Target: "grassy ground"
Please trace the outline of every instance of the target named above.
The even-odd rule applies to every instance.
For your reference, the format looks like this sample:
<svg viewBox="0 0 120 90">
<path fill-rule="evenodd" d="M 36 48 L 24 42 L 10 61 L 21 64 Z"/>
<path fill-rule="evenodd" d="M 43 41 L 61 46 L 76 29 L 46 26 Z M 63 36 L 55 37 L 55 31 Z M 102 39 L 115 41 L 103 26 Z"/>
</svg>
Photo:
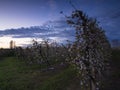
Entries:
<svg viewBox="0 0 120 90">
<path fill-rule="evenodd" d="M 105 79 L 104 83 L 104 87 L 100 90 L 120 90 L 120 50 L 116 49 L 113 49 L 112 52 L 112 59 L 110 61 L 110 69 L 109 73 Z"/>
<path fill-rule="evenodd" d="M 18 60 L 14 57 L 6 57 L 8 58 L 4 58 L 4 60 L 0 60 L 0 90 L 67 90 L 67 87 L 72 81 L 75 77 L 75 71 L 70 67 L 56 66 L 55 70 L 44 71 L 42 72 L 39 70 L 40 66 L 36 65 L 31 66 L 27 66 L 24 62 Z"/>
<path fill-rule="evenodd" d="M 79 90 L 80 88 L 79 84 L 79 80 L 74 76 L 76 76 L 75 72 L 72 67 L 66 66 L 62 66 L 58 65 L 54 66 L 56 68 L 53 70 L 47 70 L 47 71 L 43 69 L 43 71 L 40 70 L 41 66 L 37 65 L 35 65 L 29 66 L 25 64 L 25 62 L 18 60 L 14 57 L 8 57 L 1 59 L 0 60 L 0 90 Z M 104 81 L 104 85 L 101 90 L 120 90 L 120 54 L 120 50 L 113 50 L 112 53 L 112 58 L 110 61 L 110 71 L 108 75 L 105 79 Z"/>
</svg>

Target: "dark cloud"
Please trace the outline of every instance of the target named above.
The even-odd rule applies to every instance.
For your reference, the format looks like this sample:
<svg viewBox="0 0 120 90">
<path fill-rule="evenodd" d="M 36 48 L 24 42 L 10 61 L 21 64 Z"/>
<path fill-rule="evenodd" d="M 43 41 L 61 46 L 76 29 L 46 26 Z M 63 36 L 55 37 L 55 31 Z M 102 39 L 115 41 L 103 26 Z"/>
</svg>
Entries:
<svg viewBox="0 0 120 90">
<path fill-rule="evenodd" d="M 62 39 L 62 38 L 64 39 L 73 40 L 75 35 L 75 31 L 74 28 L 70 27 L 66 22 L 66 19 L 64 18 L 60 18 L 59 20 L 51 21 L 49 21 L 45 23 L 41 26 L 35 26 L 28 28 L 23 28 L 13 29 L 9 29 L 2 31 L 0 31 L 0 36 L 3 37 L 1 36 L 11 35 L 11 37 L 16 38 L 47 38 L 56 37 L 54 38 L 58 37 Z M 106 34 L 109 40 L 116 39 L 120 38 L 120 31 L 118 29 L 119 23 L 115 21 L 110 19 L 110 17 L 101 17 L 101 19 L 99 19 L 101 23 L 100 24 L 106 32 Z M 116 16 L 119 16 L 119 13 L 116 13 Z M 115 15 L 114 13 L 111 14 Z"/>
<path fill-rule="evenodd" d="M 71 39 L 71 41 L 74 37 L 73 38 L 75 31 L 74 33 L 74 29 L 69 27 L 66 22 L 66 21 L 62 19 L 61 21 L 61 19 L 59 20 L 51 21 L 47 22 L 44 24 L 42 25 L 44 26 L 36 26 L 28 28 L 23 28 L 13 29 L 9 29 L 2 31 L 0 31 L 0 35 L 1 37 L 4 36 L 8 36 L 8 35 L 12 37 L 13 38 L 48 38 L 48 39 L 52 37 L 56 37 L 54 38 L 58 37 L 60 40 L 60 37 L 62 41 L 64 39 L 68 40 L 66 39 Z"/>
<path fill-rule="evenodd" d="M 37 33 L 46 33 L 50 32 L 50 28 L 46 27 L 41 27 L 43 26 L 39 27 L 41 26 L 34 26 L 36 27 L 25 28 L 13 29 L 9 29 L 2 31 L 0 31 L 0 36 L 3 35 L 13 35 L 13 37 L 18 37 L 16 38 L 21 37 L 34 37 L 34 34 Z"/>
<path fill-rule="evenodd" d="M 113 8 L 109 10 L 105 10 L 99 15 L 97 16 L 104 18 L 108 18 L 113 20 L 114 19 L 120 19 L 120 6 L 117 8 Z"/>
</svg>

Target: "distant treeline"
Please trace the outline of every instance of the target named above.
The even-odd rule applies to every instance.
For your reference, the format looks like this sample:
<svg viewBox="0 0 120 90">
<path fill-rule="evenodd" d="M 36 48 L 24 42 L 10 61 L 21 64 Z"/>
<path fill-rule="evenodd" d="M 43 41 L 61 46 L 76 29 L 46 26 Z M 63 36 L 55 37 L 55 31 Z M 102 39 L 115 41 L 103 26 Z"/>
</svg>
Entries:
<svg viewBox="0 0 120 90">
<path fill-rule="evenodd" d="M 14 49 L 0 49 L 0 57 L 8 57 L 16 55 L 14 53 Z"/>
</svg>

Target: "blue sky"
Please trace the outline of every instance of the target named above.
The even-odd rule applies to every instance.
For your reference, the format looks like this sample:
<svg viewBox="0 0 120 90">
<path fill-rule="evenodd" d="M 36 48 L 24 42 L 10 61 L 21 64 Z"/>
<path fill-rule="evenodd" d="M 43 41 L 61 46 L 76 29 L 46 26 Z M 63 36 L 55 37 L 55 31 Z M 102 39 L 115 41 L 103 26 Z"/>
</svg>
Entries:
<svg viewBox="0 0 120 90">
<path fill-rule="evenodd" d="M 73 30 L 67 26 L 64 18 L 63 15 L 60 14 L 60 11 L 63 11 L 66 15 L 70 15 L 70 13 L 74 10 L 69 3 L 69 0 L 0 0 L 0 47 L 4 47 L 2 46 L 8 47 L 9 42 L 11 39 L 14 40 L 20 45 L 30 42 L 33 38 L 38 38 L 36 39 L 41 40 L 41 38 L 46 38 L 53 39 L 60 42 L 65 40 L 73 38 L 74 32 Z M 76 7 L 76 8 L 84 11 L 88 16 L 96 18 L 100 23 L 100 25 L 106 32 L 106 34 L 109 39 L 109 40 L 118 39 L 120 40 L 120 29 L 119 31 L 120 22 L 119 24 L 120 18 L 120 0 L 71 0 Z M 31 26 L 38 26 L 40 27 L 35 27 L 32 29 L 31 30 Z M 25 27 L 24 28 L 22 31 L 21 27 Z M 4 45 L 5 43 L 7 44 L 6 45 Z M 6 43 L 6 39 L 7 41 L 7 43 Z M 49 27 L 49 31 L 48 29 Z"/>
</svg>

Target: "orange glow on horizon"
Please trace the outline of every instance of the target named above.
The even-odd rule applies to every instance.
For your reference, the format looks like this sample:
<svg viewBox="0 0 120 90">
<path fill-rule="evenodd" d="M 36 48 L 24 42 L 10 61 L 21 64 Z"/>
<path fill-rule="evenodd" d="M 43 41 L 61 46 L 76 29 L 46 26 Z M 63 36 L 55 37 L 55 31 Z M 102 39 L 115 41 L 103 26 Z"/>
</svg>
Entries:
<svg viewBox="0 0 120 90">
<path fill-rule="evenodd" d="M 27 44 L 25 45 L 30 44 L 32 43 L 32 39 L 30 38 L 14 38 L 7 36 L 4 37 L 0 37 L 0 48 L 10 48 L 10 42 L 12 39 L 15 43 L 15 46 L 23 46 L 23 44 Z"/>
</svg>

